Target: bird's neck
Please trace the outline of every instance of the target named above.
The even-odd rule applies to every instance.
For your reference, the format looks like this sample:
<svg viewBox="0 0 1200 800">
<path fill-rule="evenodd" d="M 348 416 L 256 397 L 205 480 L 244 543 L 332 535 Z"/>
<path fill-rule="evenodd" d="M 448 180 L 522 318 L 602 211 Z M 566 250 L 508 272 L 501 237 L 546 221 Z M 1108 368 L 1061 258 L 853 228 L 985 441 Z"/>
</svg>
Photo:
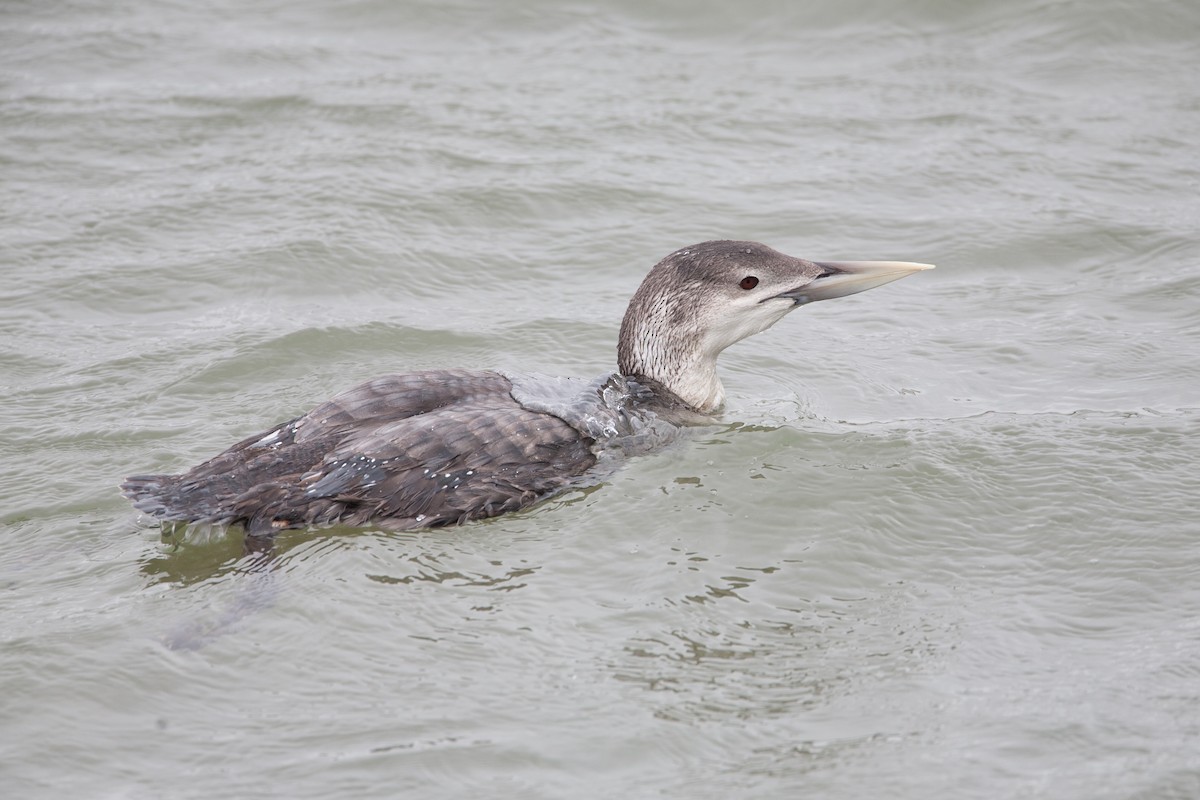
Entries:
<svg viewBox="0 0 1200 800">
<path fill-rule="evenodd" d="M 637 321 L 627 320 L 622 326 L 618 350 L 618 368 L 625 376 L 649 378 L 673 394 L 693 409 L 708 415 L 718 410 L 724 402 L 725 392 L 716 370 L 716 353 L 707 353 L 698 331 L 674 329 L 648 320 Z"/>
</svg>

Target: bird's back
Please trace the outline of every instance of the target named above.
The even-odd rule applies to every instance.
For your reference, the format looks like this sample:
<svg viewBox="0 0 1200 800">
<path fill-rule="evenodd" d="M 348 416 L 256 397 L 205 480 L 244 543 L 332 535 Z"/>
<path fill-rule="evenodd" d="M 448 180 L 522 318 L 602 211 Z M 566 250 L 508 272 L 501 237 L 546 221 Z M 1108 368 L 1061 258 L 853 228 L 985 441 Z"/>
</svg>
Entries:
<svg viewBox="0 0 1200 800">
<path fill-rule="evenodd" d="M 162 520 L 244 525 L 250 535 L 265 535 L 284 528 L 329 524 L 376 525 L 398 529 L 454 524 L 516 510 L 568 486 L 596 463 L 592 440 L 556 416 L 524 407 L 512 398 L 510 379 L 493 372 L 443 370 L 384 376 L 351 389 L 303 415 L 243 441 L 181 475 L 130 476 L 121 487 L 137 508 Z"/>
</svg>

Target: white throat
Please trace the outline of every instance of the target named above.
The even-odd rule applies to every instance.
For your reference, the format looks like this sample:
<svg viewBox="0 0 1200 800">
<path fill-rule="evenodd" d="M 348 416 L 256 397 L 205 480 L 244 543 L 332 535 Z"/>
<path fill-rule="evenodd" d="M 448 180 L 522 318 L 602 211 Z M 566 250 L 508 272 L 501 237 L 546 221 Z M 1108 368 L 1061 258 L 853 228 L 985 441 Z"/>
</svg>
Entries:
<svg viewBox="0 0 1200 800">
<path fill-rule="evenodd" d="M 695 409 L 708 414 L 719 410 L 725 400 L 725 391 L 717 372 L 717 358 L 730 345 L 770 327 L 795 306 L 789 301 L 748 302 L 734 314 L 722 299 L 714 297 L 711 305 L 703 304 L 692 308 L 687 316 L 676 313 L 671 301 L 664 299 L 641 311 L 646 312 L 629 322 L 622 334 L 622 371 L 656 380 Z"/>
</svg>

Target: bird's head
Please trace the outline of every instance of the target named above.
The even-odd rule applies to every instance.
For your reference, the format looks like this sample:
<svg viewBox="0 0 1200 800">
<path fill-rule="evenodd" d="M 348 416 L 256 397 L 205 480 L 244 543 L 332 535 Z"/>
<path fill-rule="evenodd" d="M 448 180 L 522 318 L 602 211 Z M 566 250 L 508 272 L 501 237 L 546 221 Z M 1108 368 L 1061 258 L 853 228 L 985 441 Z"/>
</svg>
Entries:
<svg viewBox="0 0 1200 800">
<path fill-rule="evenodd" d="M 658 263 L 646 277 L 632 299 L 622 322 L 618 348 L 618 363 L 621 374 L 651 378 L 701 412 L 714 412 L 723 402 L 724 392 L 715 370 L 717 356 L 730 345 L 769 328 L 794 309 L 811 302 L 841 297 L 871 289 L 933 265 L 887 261 L 814 262 L 788 256 L 760 243 L 741 241 L 709 241 L 675 251 Z"/>
</svg>

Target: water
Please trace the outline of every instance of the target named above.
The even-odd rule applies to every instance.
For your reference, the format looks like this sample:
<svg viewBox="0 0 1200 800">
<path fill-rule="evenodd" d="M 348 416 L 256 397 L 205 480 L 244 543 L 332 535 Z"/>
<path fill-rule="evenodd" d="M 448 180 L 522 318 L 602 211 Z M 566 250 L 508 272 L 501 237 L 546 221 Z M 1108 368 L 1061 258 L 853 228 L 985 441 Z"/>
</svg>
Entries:
<svg viewBox="0 0 1200 800">
<path fill-rule="evenodd" d="M 1200 400 L 1200 100 L 1200 5 L 1180 2 L 770 3 L 71 2 L 6 4 L 0 43 L 0 526 L 0 784 L 11 797 L 457 797 L 1188 798 L 1200 795 Z M 265 563 L 216 532 L 169 546 L 115 492 L 125 474 L 182 469 L 373 374 L 445 365 L 592 377 L 613 369 L 616 330 L 627 299 L 653 261 L 679 247 L 716 237 L 754 238 L 800 257 L 925 260 L 940 268 L 858 296 L 814 305 L 725 354 L 726 427 L 524 513 L 445 532 L 288 532 Z"/>
</svg>

